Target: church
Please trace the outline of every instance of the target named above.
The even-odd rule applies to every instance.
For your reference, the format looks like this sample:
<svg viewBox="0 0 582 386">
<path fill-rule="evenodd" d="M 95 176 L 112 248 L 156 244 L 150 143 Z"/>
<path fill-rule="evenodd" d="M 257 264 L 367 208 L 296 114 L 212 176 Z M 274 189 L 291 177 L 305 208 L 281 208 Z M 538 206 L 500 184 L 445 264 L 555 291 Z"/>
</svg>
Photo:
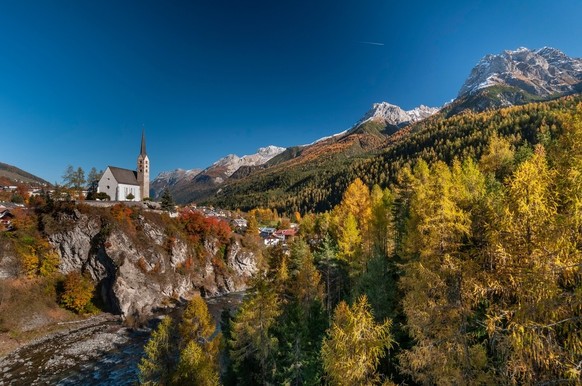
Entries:
<svg viewBox="0 0 582 386">
<path fill-rule="evenodd" d="M 137 160 L 137 170 L 130 170 L 112 166 L 108 166 L 98 183 L 98 192 L 106 193 L 112 201 L 141 201 L 149 197 L 149 174 L 150 168 L 149 159 L 146 152 L 145 134 L 142 130 L 141 147 Z"/>
</svg>

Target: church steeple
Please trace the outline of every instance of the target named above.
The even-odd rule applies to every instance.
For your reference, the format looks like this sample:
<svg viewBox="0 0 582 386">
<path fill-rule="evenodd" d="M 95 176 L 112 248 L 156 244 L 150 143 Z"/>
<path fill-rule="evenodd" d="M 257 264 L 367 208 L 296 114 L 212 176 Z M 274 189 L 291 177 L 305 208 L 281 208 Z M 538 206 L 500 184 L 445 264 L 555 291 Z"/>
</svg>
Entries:
<svg viewBox="0 0 582 386">
<path fill-rule="evenodd" d="M 146 149 L 145 134 L 145 129 L 142 129 L 141 147 L 140 154 L 140 155 L 145 156 L 147 155 Z"/>
<path fill-rule="evenodd" d="M 146 150 L 145 129 L 142 129 L 142 133 L 140 153 L 137 160 L 137 179 L 140 186 L 140 199 L 143 200 L 144 198 L 149 197 L 149 188 L 150 184 L 149 177 L 150 166 L 149 161 Z"/>
</svg>

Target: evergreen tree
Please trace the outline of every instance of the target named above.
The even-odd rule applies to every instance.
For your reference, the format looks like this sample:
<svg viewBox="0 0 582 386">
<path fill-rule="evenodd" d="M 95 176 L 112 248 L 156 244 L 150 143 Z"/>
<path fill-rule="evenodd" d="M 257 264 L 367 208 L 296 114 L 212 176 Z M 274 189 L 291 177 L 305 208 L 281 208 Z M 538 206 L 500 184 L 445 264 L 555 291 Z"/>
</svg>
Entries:
<svg viewBox="0 0 582 386">
<path fill-rule="evenodd" d="M 175 204 L 171 194 L 168 188 L 165 188 L 161 196 L 160 201 L 161 205 L 161 209 L 165 211 L 174 212 L 175 210 Z"/>
</svg>

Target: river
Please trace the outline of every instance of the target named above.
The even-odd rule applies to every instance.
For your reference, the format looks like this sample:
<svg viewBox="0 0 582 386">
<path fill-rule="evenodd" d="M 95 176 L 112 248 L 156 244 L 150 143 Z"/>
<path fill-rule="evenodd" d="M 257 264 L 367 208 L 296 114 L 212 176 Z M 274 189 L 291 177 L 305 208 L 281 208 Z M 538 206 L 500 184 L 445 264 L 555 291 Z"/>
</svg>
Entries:
<svg viewBox="0 0 582 386">
<path fill-rule="evenodd" d="M 13 385 L 129 385 L 137 384 L 137 366 L 143 354 L 143 346 L 147 341 L 151 332 L 149 329 L 135 330 L 124 327 L 119 318 L 107 313 L 78 323 L 67 324 L 67 330 L 57 333 L 28 344 L 0 359 L 0 386 Z M 225 309 L 238 307 L 243 299 L 244 293 L 233 293 L 227 295 L 206 299 L 210 312 L 219 326 L 221 312 Z"/>
</svg>

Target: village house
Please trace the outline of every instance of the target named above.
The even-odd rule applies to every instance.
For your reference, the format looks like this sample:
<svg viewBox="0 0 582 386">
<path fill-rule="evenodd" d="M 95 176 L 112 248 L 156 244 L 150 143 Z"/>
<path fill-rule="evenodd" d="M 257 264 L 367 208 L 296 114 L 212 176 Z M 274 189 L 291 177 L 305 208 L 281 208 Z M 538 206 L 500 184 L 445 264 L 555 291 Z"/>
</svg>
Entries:
<svg viewBox="0 0 582 386">
<path fill-rule="evenodd" d="M 4 230 L 8 231 L 13 229 L 12 221 L 15 216 L 10 212 L 10 210 L 3 206 L 0 206 L 0 231 Z"/>
</svg>

